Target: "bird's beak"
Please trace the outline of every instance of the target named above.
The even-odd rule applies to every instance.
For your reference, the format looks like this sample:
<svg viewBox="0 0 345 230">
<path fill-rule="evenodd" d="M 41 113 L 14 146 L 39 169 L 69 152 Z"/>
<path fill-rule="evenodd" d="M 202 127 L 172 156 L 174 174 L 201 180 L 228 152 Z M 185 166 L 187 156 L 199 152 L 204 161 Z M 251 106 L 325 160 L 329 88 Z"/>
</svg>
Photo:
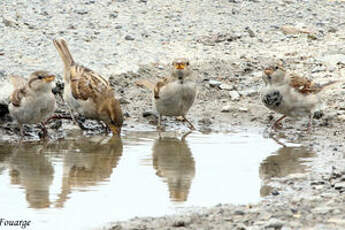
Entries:
<svg viewBox="0 0 345 230">
<path fill-rule="evenodd" d="M 45 76 L 44 81 L 48 83 L 51 82 L 55 79 L 55 75 L 51 75 L 46 77 Z"/>
<path fill-rule="evenodd" d="M 181 70 L 185 69 L 185 64 L 183 63 L 176 63 L 175 66 L 176 69 Z"/>
<path fill-rule="evenodd" d="M 115 136 L 120 136 L 121 132 L 121 128 L 114 126 L 116 125 L 110 124 L 109 125 L 110 130 L 111 129 L 114 136 L 117 135 Z"/>
<path fill-rule="evenodd" d="M 265 75 L 270 76 L 273 72 L 273 70 L 269 68 L 268 68 L 264 70 Z"/>
</svg>

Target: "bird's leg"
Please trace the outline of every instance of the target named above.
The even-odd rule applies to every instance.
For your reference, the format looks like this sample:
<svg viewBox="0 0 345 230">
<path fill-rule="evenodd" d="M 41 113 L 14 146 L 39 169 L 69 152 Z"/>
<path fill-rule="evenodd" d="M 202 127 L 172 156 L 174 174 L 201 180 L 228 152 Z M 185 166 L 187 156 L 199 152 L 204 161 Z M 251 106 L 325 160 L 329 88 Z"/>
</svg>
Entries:
<svg viewBox="0 0 345 230">
<path fill-rule="evenodd" d="M 73 112 L 69 105 L 66 103 L 62 95 L 60 94 L 62 93 L 59 94 L 62 101 L 65 106 L 66 104 L 66 106 L 71 117 L 74 123 L 74 124 L 78 124 L 78 123 L 74 115 L 73 116 Z"/>
<path fill-rule="evenodd" d="M 24 130 L 24 128 L 22 124 L 19 124 L 20 133 L 21 135 L 21 139 L 23 139 L 25 135 Z"/>
<path fill-rule="evenodd" d="M 310 132 L 312 127 L 312 122 L 313 116 L 311 113 L 309 116 L 309 120 L 307 125 L 307 129 L 304 131 L 309 132 Z"/>
<path fill-rule="evenodd" d="M 65 106 L 66 106 L 68 111 L 70 115 L 70 118 L 60 118 L 63 119 L 72 119 L 74 124 L 78 124 L 78 123 L 74 115 L 73 116 L 73 112 L 72 110 L 68 104 L 69 103 L 66 103 L 61 93 L 58 93 L 58 96 L 59 94 L 61 100 Z"/>
<path fill-rule="evenodd" d="M 275 121 L 271 127 L 272 128 L 276 130 L 277 129 L 282 127 L 279 127 L 279 123 L 285 118 L 288 116 L 284 115 L 283 116 L 279 118 L 279 119 Z"/>
<path fill-rule="evenodd" d="M 269 136 L 269 138 L 273 139 L 276 143 L 284 147 L 288 147 L 286 145 L 273 135 L 270 133 Z"/>
<path fill-rule="evenodd" d="M 183 115 L 182 117 L 184 118 L 184 121 L 188 123 L 190 129 L 192 130 L 196 130 L 193 124 Z"/>
<path fill-rule="evenodd" d="M 43 139 L 47 138 L 48 134 L 48 132 L 44 122 L 41 122 L 41 128 L 43 133 L 42 136 Z"/>
<path fill-rule="evenodd" d="M 161 125 L 162 116 L 163 115 L 159 114 L 158 119 L 157 130 L 162 131 L 163 131 L 163 127 Z"/>
<path fill-rule="evenodd" d="M 188 131 L 187 133 L 182 136 L 181 141 L 184 142 L 187 136 L 191 133 L 192 133 L 192 131 Z"/>
<path fill-rule="evenodd" d="M 69 106 L 67 105 L 68 110 L 74 123 L 74 124 L 78 124 L 78 122 L 74 115 L 73 116 L 73 112 Z"/>
</svg>

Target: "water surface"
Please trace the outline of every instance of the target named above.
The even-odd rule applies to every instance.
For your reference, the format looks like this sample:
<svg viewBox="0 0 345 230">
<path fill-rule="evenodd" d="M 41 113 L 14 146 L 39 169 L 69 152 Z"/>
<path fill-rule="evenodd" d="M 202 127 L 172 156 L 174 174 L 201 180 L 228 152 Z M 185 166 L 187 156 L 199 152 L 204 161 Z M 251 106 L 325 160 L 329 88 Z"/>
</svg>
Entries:
<svg viewBox="0 0 345 230">
<path fill-rule="evenodd" d="M 307 168 L 306 162 L 315 154 L 303 146 L 294 145 L 285 147 L 270 139 L 265 139 L 259 134 L 242 132 L 223 134 L 208 134 L 192 133 L 185 137 L 178 133 L 170 132 L 159 134 L 155 132 L 126 132 L 122 139 L 102 136 L 86 137 L 77 132 L 65 139 L 44 144 L 40 142 L 16 144 L 0 144 L 0 218 L 31 220 L 30 229 L 90 229 L 101 226 L 111 221 L 124 220 L 137 216 L 157 216 L 178 213 L 183 207 L 210 206 L 220 203 L 246 204 L 256 202 L 268 193 L 264 187 L 271 177 L 281 177 L 294 173 L 303 173 Z"/>
</svg>

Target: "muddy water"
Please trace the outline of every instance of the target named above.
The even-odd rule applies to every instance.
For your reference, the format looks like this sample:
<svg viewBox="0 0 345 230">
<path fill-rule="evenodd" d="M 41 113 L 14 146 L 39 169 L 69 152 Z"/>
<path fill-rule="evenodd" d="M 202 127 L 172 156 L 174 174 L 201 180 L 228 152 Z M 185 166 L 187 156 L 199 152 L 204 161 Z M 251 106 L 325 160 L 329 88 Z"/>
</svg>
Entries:
<svg viewBox="0 0 345 230">
<path fill-rule="evenodd" d="M 111 221 L 128 219 L 137 216 L 155 216 L 178 213 L 181 207 L 208 206 L 224 203 L 242 204 L 255 202 L 270 192 L 266 185 L 272 177 L 281 177 L 294 173 L 303 173 L 308 168 L 306 163 L 315 154 L 303 146 L 291 145 L 285 147 L 270 139 L 265 139 L 259 134 L 250 134 L 242 132 L 223 134 L 208 134 L 192 133 L 185 137 L 176 133 L 162 133 L 160 137 L 156 132 L 128 132 L 120 139 L 108 137 L 82 137 L 78 131 L 63 140 L 45 143 L 0 144 L 0 217 L 11 220 L 31 220 L 30 229 L 90 229 L 101 226 Z"/>
</svg>

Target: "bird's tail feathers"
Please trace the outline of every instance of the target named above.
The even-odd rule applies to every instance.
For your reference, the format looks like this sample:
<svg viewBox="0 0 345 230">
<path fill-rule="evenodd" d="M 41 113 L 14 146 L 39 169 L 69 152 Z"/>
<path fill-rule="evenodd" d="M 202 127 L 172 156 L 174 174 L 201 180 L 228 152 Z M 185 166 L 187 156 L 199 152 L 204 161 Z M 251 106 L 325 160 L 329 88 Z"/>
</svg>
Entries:
<svg viewBox="0 0 345 230">
<path fill-rule="evenodd" d="M 338 83 L 340 83 L 340 81 L 338 81 L 334 80 L 336 81 L 330 81 L 326 83 L 322 84 L 320 84 L 320 89 L 323 90 L 327 89 L 328 88 L 332 88 L 329 86 L 334 86 Z"/>
<path fill-rule="evenodd" d="M 11 75 L 9 78 L 11 83 L 15 89 L 19 89 L 18 88 L 24 87 L 24 85 L 25 85 L 27 81 L 24 77 L 16 75 Z"/>
<path fill-rule="evenodd" d="M 56 48 L 58 52 L 64 63 L 65 67 L 69 67 L 75 63 L 71 54 L 68 48 L 67 42 L 63 39 L 54 39 L 53 41 L 54 45 Z"/>
<path fill-rule="evenodd" d="M 153 90 L 155 86 L 154 85 L 153 83 L 148 80 L 144 79 L 143 80 L 139 80 L 134 83 L 139 86 L 143 86 L 151 90 Z"/>
</svg>

